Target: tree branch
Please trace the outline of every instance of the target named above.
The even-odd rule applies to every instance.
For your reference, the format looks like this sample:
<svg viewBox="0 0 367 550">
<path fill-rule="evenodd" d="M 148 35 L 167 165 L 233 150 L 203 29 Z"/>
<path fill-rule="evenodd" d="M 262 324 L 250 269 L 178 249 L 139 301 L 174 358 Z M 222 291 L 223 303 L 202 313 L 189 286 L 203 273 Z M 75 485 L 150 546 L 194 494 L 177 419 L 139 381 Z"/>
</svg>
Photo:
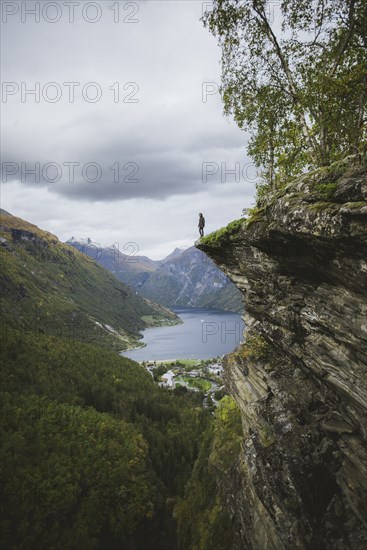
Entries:
<svg viewBox="0 0 367 550">
<path fill-rule="evenodd" d="M 310 149 L 311 155 L 316 150 L 316 145 L 310 134 L 306 119 L 298 97 L 298 91 L 290 69 L 276 37 L 270 25 L 263 8 L 256 7 L 256 0 L 254 0 L 252 4 L 254 10 L 262 22 L 266 30 L 267 35 L 272 44 L 279 59 L 289 85 L 291 94 L 295 102 L 300 108 L 298 116 L 300 121 L 304 137 Z"/>
<path fill-rule="evenodd" d="M 351 0 L 348 15 L 348 19 L 347 23 L 349 28 L 347 32 L 344 36 L 339 45 L 339 50 L 330 74 L 331 78 L 334 75 L 339 65 L 343 55 L 348 46 L 351 39 L 354 31 L 355 19 L 354 17 L 355 13 L 355 5 L 357 0 Z"/>
</svg>

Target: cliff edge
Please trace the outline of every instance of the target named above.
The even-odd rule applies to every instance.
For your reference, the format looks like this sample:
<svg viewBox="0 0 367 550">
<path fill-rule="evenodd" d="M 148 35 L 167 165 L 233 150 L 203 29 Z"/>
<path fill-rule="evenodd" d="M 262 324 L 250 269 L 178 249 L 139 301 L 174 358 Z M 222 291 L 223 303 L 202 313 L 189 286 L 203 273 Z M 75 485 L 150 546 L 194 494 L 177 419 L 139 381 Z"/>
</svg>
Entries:
<svg viewBox="0 0 367 550">
<path fill-rule="evenodd" d="M 350 157 L 342 163 L 304 175 L 268 196 L 251 214 L 247 220 L 240 220 L 196 243 L 229 277 L 243 293 L 246 329 L 244 343 L 225 360 L 226 385 L 241 410 L 244 435 L 240 456 L 221 485 L 236 531 L 236 548 L 262 549 L 363 549 L 367 544 L 367 255 L 367 168 L 365 159 Z"/>
</svg>

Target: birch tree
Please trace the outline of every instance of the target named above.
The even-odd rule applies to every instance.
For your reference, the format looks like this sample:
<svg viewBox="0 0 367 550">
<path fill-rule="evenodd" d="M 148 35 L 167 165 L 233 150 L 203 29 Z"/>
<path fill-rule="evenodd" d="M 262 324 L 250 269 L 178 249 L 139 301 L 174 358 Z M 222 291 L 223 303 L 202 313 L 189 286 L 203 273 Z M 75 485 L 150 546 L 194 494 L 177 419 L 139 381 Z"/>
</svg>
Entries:
<svg viewBox="0 0 367 550">
<path fill-rule="evenodd" d="M 326 165 L 341 157 L 366 145 L 367 29 L 367 3 L 363 0 L 283 0 L 276 2 L 265 0 L 214 0 L 213 7 L 204 15 L 203 22 L 219 40 L 222 51 L 222 81 L 221 90 L 225 115 L 232 115 L 240 127 L 250 131 L 249 153 L 272 187 L 279 180 L 309 168 Z"/>
</svg>

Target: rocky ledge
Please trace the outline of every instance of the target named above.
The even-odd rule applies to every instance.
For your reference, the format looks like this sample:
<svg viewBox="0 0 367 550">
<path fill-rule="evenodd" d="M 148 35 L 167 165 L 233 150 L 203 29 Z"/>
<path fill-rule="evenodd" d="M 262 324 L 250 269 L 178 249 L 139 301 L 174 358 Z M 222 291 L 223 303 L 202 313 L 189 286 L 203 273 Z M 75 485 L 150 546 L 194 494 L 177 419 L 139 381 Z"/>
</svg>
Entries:
<svg viewBox="0 0 367 550">
<path fill-rule="evenodd" d="M 244 343 L 225 360 L 226 384 L 241 410 L 244 432 L 241 456 L 221 485 L 237 534 L 236 548 L 263 549 L 361 549 L 367 547 L 367 259 L 367 167 L 362 158 L 354 157 L 329 168 L 304 175 L 268 196 L 265 201 L 252 211 L 248 220 L 240 220 L 198 242 L 197 247 L 206 253 L 226 273 L 242 292 L 244 297 L 246 330 Z"/>
</svg>

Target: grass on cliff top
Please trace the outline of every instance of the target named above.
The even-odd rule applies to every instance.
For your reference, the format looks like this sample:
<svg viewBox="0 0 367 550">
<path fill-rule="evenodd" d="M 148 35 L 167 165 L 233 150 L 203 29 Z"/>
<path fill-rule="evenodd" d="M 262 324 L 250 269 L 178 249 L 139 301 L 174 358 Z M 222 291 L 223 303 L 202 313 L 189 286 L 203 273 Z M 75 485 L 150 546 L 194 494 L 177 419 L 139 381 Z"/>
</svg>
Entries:
<svg viewBox="0 0 367 550">
<path fill-rule="evenodd" d="M 322 180 L 328 179 L 332 181 L 336 181 L 339 177 L 344 176 L 353 176 L 359 173 L 367 168 L 367 154 L 356 154 L 354 155 L 350 155 L 339 160 L 334 162 L 327 166 L 319 167 L 314 170 L 309 172 L 309 175 L 320 175 Z"/>
<path fill-rule="evenodd" d="M 242 218 L 230 222 L 227 226 L 220 229 L 212 233 L 205 237 L 201 238 L 200 243 L 210 246 L 215 246 L 226 240 L 231 236 L 238 232 L 239 228 L 241 227 L 245 220 Z"/>
<path fill-rule="evenodd" d="M 247 219 L 242 218 L 232 221 L 226 226 L 200 239 L 200 244 L 215 248 L 221 245 L 236 234 L 242 225 L 247 228 L 252 224 L 261 220 L 265 211 L 266 207 L 271 205 L 286 195 L 294 193 L 295 183 L 302 181 L 309 181 L 312 194 L 316 193 L 314 203 L 310 208 L 321 211 L 329 209 L 333 214 L 335 206 L 333 202 L 333 197 L 338 187 L 338 180 L 342 177 L 351 177 L 363 173 L 367 168 L 367 155 L 351 155 L 324 167 L 319 167 L 312 171 L 301 175 L 297 178 L 279 183 L 276 188 L 262 193 L 258 190 L 265 189 L 260 186 L 258 189 L 257 204 L 248 210 Z M 355 208 L 363 205 L 358 204 Z"/>
<path fill-rule="evenodd" d="M 300 178 L 308 180 L 311 184 L 311 188 L 324 200 L 331 199 L 338 187 L 338 180 L 342 177 L 352 177 L 364 173 L 367 169 L 367 155 L 351 155 L 326 166 L 318 167 L 290 181 L 286 181 L 275 190 L 276 191 L 268 194 L 272 202 L 289 193 Z"/>
</svg>

